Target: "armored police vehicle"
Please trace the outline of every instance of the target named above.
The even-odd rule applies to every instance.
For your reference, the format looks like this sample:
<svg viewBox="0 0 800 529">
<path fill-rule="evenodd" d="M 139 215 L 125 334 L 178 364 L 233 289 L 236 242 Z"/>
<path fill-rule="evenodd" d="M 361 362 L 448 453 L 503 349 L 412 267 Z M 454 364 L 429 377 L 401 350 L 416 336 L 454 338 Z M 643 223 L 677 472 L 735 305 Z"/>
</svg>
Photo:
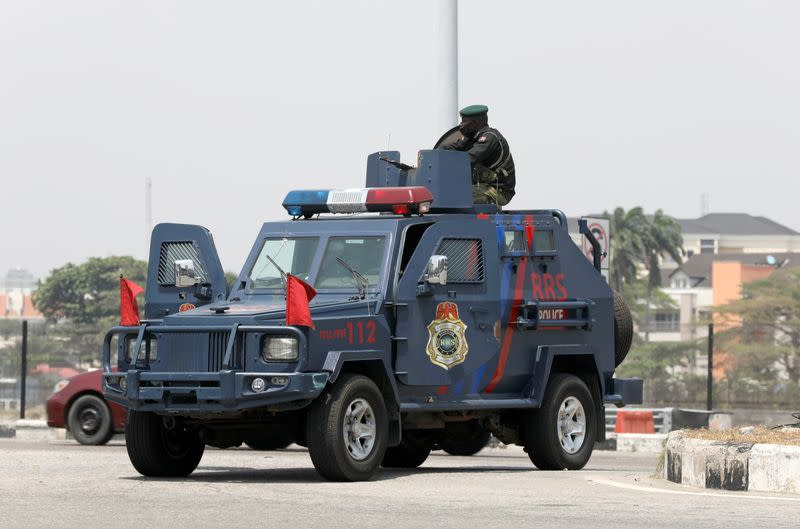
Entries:
<svg viewBox="0 0 800 529">
<path fill-rule="evenodd" d="M 369 157 L 364 189 L 294 191 L 282 203 L 291 219 L 264 224 L 234 285 L 229 290 L 209 231 L 197 225 L 159 224 L 152 233 L 144 317 L 140 327 L 112 327 L 103 342 L 106 397 L 129 408 L 126 444 L 132 465 L 144 476 L 185 476 L 200 463 L 205 446 L 282 445 L 291 441 L 307 447 L 318 473 L 331 480 L 367 480 L 379 466 L 412 468 L 423 464 L 432 449 L 446 448 L 467 453 L 483 446 L 489 432 L 505 443 L 522 445 L 539 469 L 580 469 L 588 462 L 595 441 L 604 439 L 604 406 L 641 402 L 642 380 L 614 378 L 614 370 L 628 351 L 632 334 L 630 312 L 601 276 L 599 246 L 584 223 L 583 231 L 596 248 L 593 264 L 568 236 L 565 214 L 557 210 L 502 211 L 497 206 L 472 204 L 470 165 L 465 152 L 421 150 L 415 168 L 398 162 L 399 152 L 375 153 Z M 309 326 L 286 325 L 286 273 L 304 280 L 317 291 L 309 306 L 312 321 Z"/>
</svg>

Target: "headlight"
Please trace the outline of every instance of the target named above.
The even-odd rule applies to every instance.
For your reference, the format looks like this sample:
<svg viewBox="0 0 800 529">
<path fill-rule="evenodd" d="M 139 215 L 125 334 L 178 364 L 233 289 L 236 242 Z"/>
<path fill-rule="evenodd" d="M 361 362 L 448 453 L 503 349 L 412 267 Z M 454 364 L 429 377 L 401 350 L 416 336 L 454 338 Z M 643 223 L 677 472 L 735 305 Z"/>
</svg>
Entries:
<svg viewBox="0 0 800 529">
<path fill-rule="evenodd" d="M 280 362 L 285 362 L 296 361 L 298 358 L 298 341 L 296 337 L 288 336 L 264 336 L 262 343 L 262 356 L 265 361 Z"/>
<path fill-rule="evenodd" d="M 157 360 L 157 352 L 158 348 L 157 343 L 157 339 L 153 337 L 153 338 L 143 340 L 142 345 L 139 351 L 138 361 L 144 361 L 147 349 L 149 348 L 150 352 L 150 362 Z M 130 363 L 133 355 L 136 342 L 136 337 L 130 337 L 126 339 L 125 348 L 125 358 L 126 362 Z"/>
<path fill-rule="evenodd" d="M 57 393 L 64 389 L 65 387 L 69 385 L 69 380 L 61 380 L 55 385 L 53 393 Z"/>
</svg>

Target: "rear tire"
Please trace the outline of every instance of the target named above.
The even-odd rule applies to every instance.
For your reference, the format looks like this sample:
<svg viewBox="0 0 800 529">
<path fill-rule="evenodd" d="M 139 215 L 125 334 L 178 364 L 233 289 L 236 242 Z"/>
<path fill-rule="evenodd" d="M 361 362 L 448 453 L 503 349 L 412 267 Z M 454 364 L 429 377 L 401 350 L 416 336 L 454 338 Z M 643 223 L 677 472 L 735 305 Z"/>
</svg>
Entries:
<svg viewBox="0 0 800 529">
<path fill-rule="evenodd" d="M 385 468 L 416 468 L 423 464 L 429 456 L 431 449 L 429 445 L 419 442 L 412 438 L 405 436 L 400 445 L 387 448 L 385 455 L 381 464 Z"/>
<path fill-rule="evenodd" d="M 591 456 L 596 438 L 596 407 L 591 393 L 585 383 L 576 376 L 568 374 L 556 374 L 551 377 L 546 389 L 543 406 L 529 415 L 524 424 L 525 449 L 534 465 L 541 470 L 578 470 L 584 467 Z"/>
<path fill-rule="evenodd" d="M 346 374 L 340 376 L 338 381 L 312 404 L 306 418 L 306 438 L 310 455 L 315 468 L 325 478 L 334 481 L 367 481 L 374 473 L 384 458 L 388 434 L 388 422 L 386 408 L 381 392 L 369 378 L 360 375 Z"/>
<path fill-rule="evenodd" d="M 173 427 L 168 429 L 161 417 L 153 413 L 129 410 L 125 433 L 127 451 L 132 464 L 139 473 L 148 477 L 183 477 L 192 473 L 198 465 L 204 453 L 205 445 L 195 431 L 186 430 L 178 421 L 174 421 Z"/>
<path fill-rule="evenodd" d="M 81 395 L 70 407 L 67 419 L 67 425 L 71 435 L 82 445 L 105 445 L 113 435 L 113 429 L 111 412 L 106 403 L 96 395 Z"/>
<path fill-rule="evenodd" d="M 614 291 L 613 296 L 614 322 L 615 367 L 620 365 L 626 357 L 631 347 L 633 335 L 633 322 L 631 312 L 625 300 L 618 292 Z"/>
</svg>

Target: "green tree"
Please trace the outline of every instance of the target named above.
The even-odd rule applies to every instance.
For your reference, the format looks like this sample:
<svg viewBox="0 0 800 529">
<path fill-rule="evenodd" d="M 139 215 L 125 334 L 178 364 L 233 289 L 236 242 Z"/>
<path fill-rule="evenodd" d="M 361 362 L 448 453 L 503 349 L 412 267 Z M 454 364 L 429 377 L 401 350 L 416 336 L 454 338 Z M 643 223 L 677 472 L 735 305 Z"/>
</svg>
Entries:
<svg viewBox="0 0 800 529">
<path fill-rule="evenodd" d="M 228 291 L 230 292 L 233 288 L 234 284 L 236 281 L 238 277 L 238 273 L 229 270 L 224 272 L 226 283 L 228 287 Z"/>
<path fill-rule="evenodd" d="M 675 301 L 660 288 L 650 289 L 647 278 L 637 279 L 626 285 L 623 295 L 631 311 L 634 322 L 638 327 L 642 327 L 648 321 L 650 309 L 664 310 L 677 309 L 678 307 Z"/>
<path fill-rule="evenodd" d="M 645 253 L 646 265 L 648 272 L 648 285 L 651 289 L 661 287 L 661 259 L 664 254 L 670 256 L 676 263 L 680 264 L 684 255 L 683 242 L 680 225 L 671 217 L 664 215 L 662 210 L 658 209 L 651 220 L 647 223 L 648 227 L 647 233 L 643 240 Z"/>
<path fill-rule="evenodd" d="M 645 402 L 652 403 L 684 400 L 687 396 L 685 390 L 681 392 L 683 384 L 682 377 L 673 374 L 675 366 L 686 366 L 690 357 L 695 354 L 698 344 L 692 341 L 681 341 L 677 342 L 659 342 L 639 343 L 634 345 L 625 360 L 616 370 L 616 377 L 642 377 L 645 381 Z"/>
<path fill-rule="evenodd" d="M 93 325 L 105 318 L 119 316 L 119 280 L 120 274 L 144 287 L 147 264 L 130 256 L 113 256 L 104 258 L 92 258 L 80 265 L 69 263 L 53 270 L 47 278 L 40 280 L 33 295 L 33 303 L 50 323 L 65 319 L 76 325 Z"/>
<path fill-rule="evenodd" d="M 662 210 L 658 209 L 648 224 L 648 231 L 643 240 L 645 252 L 645 265 L 648 271 L 646 314 L 645 341 L 649 341 L 650 323 L 650 310 L 652 306 L 653 290 L 661 287 L 661 260 L 665 254 L 670 256 L 676 263 L 681 264 L 684 252 L 682 246 L 683 242 L 680 225 L 671 217 L 664 215 Z"/>
<path fill-rule="evenodd" d="M 626 212 L 623 208 L 617 207 L 611 215 L 607 211 L 605 215 L 609 220 L 611 236 L 610 241 L 610 278 L 612 287 L 619 292 L 624 292 L 625 286 L 636 280 L 639 265 L 643 264 L 649 242 L 649 224 L 641 206 L 630 209 Z"/>
<path fill-rule="evenodd" d="M 744 375 L 752 379 L 775 383 L 780 373 L 785 373 L 794 384 L 800 384 L 800 268 L 781 268 L 765 279 L 747 283 L 742 286 L 742 298 L 714 309 L 731 327 L 720 334 L 720 348 L 733 354 L 736 359 L 735 369 L 744 371 Z"/>
<path fill-rule="evenodd" d="M 107 329 L 118 323 L 120 314 L 119 280 L 120 274 L 142 286 L 146 283 L 146 263 L 128 256 L 115 256 L 104 258 L 91 258 L 79 265 L 69 263 L 53 270 L 47 278 L 40 280 L 33 296 L 33 302 L 49 323 L 47 336 L 43 338 L 41 350 L 46 351 L 51 359 L 73 356 L 97 360 L 101 356 L 103 338 Z"/>
</svg>

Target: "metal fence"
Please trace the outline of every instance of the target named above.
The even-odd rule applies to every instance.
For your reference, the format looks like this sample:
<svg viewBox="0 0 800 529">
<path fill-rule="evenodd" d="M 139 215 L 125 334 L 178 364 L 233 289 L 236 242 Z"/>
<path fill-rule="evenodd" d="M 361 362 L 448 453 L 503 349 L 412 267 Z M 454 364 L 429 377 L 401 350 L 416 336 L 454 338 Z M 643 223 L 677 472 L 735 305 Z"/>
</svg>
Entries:
<svg viewBox="0 0 800 529">
<path fill-rule="evenodd" d="M 781 346 L 780 337 L 773 332 L 751 332 L 744 336 L 735 326 L 714 326 L 709 340 L 709 323 L 679 323 L 672 321 L 651 321 L 650 323 L 637 326 L 633 345 L 627 358 L 618 370 L 618 376 L 642 377 L 645 381 L 644 399 L 647 406 L 671 406 L 689 408 L 708 408 L 709 390 L 713 407 L 795 408 L 800 402 L 800 382 L 791 374 L 791 366 L 800 360 L 796 352 L 793 359 L 790 346 L 786 357 L 777 353 Z M 709 343 L 713 348 L 709 356 Z"/>
<path fill-rule="evenodd" d="M 43 406 L 58 382 L 85 371 L 98 368 L 101 354 L 100 342 L 102 330 L 94 329 L 78 329 L 70 325 L 48 324 L 41 320 L 29 320 L 27 324 L 25 390 L 25 402 L 26 416 L 32 417 L 43 416 Z M 0 414 L 7 418 L 20 413 L 23 384 L 22 370 L 23 364 L 23 321 L 18 319 L 1 319 L 0 324 Z"/>
</svg>

